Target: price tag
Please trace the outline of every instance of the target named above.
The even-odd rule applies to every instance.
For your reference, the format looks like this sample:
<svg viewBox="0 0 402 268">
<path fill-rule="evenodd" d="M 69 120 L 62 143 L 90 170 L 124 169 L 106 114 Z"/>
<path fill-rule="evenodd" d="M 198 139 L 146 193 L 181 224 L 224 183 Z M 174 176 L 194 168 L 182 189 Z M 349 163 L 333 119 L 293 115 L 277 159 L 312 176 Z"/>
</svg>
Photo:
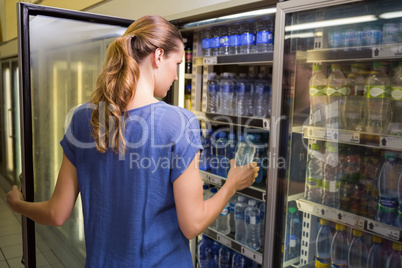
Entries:
<svg viewBox="0 0 402 268">
<path fill-rule="evenodd" d="M 364 223 L 365 223 L 364 219 L 363 219 L 346 214 L 339 213 L 338 215 L 338 219 L 347 224 L 355 227 L 359 229 L 364 229 Z"/>
<path fill-rule="evenodd" d="M 402 149 L 402 138 L 400 137 L 393 137 L 387 136 L 389 137 L 383 136 L 381 136 L 379 142 L 380 142 L 379 146 L 382 147 L 386 147 L 396 149 Z"/>
<path fill-rule="evenodd" d="M 244 256 L 248 257 L 248 258 L 253 260 L 260 264 L 262 264 L 262 254 L 260 254 L 247 248 L 243 246 L 241 248 L 241 252 Z"/>
<path fill-rule="evenodd" d="M 402 55 L 402 46 L 400 45 L 388 45 L 390 46 L 374 47 L 372 49 L 372 57 L 375 58 L 379 57 L 384 58 L 393 57 L 397 57 Z"/>
<path fill-rule="evenodd" d="M 231 248 L 232 246 L 232 241 L 226 237 L 218 233 L 217 236 L 217 241 L 226 246 Z"/>
<path fill-rule="evenodd" d="M 210 179 L 210 182 L 219 186 L 223 185 L 222 184 L 222 180 L 221 179 L 217 177 L 212 176 L 208 179 Z"/>
<path fill-rule="evenodd" d="M 374 221 L 368 220 L 367 223 L 367 230 L 395 240 L 398 240 L 398 242 L 400 238 L 400 234 L 399 230 L 393 229 L 392 227 L 388 227 L 387 225 L 379 223 Z"/>
<path fill-rule="evenodd" d="M 216 56 L 214 57 L 204 57 L 203 60 L 204 65 L 208 65 L 217 64 L 217 58 Z"/>
<path fill-rule="evenodd" d="M 346 142 L 355 143 L 359 144 L 360 142 L 360 133 L 358 132 L 353 132 L 339 131 L 339 136 L 338 138 L 340 142 Z"/>
</svg>

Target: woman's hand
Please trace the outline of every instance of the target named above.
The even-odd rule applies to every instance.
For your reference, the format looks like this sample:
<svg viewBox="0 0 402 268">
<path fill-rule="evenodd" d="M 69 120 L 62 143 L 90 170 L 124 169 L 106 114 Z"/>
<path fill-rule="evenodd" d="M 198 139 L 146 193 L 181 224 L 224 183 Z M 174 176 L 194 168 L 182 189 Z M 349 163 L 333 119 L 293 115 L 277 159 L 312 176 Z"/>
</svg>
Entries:
<svg viewBox="0 0 402 268">
<path fill-rule="evenodd" d="M 8 192 L 7 197 L 7 201 L 10 207 L 15 211 L 16 209 L 16 203 L 19 201 L 24 201 L 24 198 L 22 194 L 20 189 L 17 187 L 19 186 L 13 185 L 11 191 Z"/>
<path fill-rule="evenodd" d="M 227 180 L 226 184 L 227 183 L 233 183 L 234 188 L 238 191 L 246 188 L 252 185 L 255 181 L 255 179 L 258 175 L 259 167 L 257 167 L 257 163 L 256 162 L 252 162 L 246 165 L 242 166 L 237 166 L 234 159 L 231 159 L 230 162 L 231 167 L 228 173 Z"/>
</svg>

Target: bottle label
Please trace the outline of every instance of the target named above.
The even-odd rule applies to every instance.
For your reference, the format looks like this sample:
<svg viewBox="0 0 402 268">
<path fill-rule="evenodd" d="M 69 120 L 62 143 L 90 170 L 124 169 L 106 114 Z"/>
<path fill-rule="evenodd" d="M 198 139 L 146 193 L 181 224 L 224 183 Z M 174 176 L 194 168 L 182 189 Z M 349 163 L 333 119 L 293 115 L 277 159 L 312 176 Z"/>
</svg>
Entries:
<svg viewBox="0 0 402 268">
<path fill-rule="evenodd" d="M 220 44 L 220 38 L 218 37 L 214 37 L 210 39 L 210 48 L 219 48 Z"/>
<path fill-rule="evenodd" d="M 326 95 L 326 86 L 314 86 L 309 88 L 309 92 L 310 96 L 321 96 Z"/>
<path fill-rule="evenodd" d="M 402 87 L 392 87 L 391 98 L 393 100 L 399 101 L 402 100 Z"/>
<path fill-rule="evenodd" d="M 246 32 L 248 33 L 243 33 L 241 36 L 241 45 L 250 45 L 255 43 L 255 34 L 251 33 Z"/>
<path fill-rule="evenodd" d="M 268 31 L 261 31 L 257 33 L 257 37 L 256 42 L 258 44 L 272 44 L 273 42 L 273 37 L 272 32 Z"/>
<path fill-rule="evenodd" d="M 309 188 L 320 188 L 322 185 L 322 179 L 317 179 L 309 177 L 307 179 L 307 183 Z"/>
<path fill-rule="evenodd" d="M 246 224 L 253 224 L 251 225 L 259 224 L 260 222 L 260 220 L 258 216 L 246 216 Z"/>
<path fill-rule="evenodd" d="M 366 86 L 366 90 L 365 88 L 367 94 L 366 97 L 369 98 L 387 98 L 388 96 L 387 92 L 388 87 L 386 86 Z"/>
<path fill-rule="evenodd" d="M 202 39 L 202 49 L 208 49 L 212 48 L 210 46 L 210 39 L 208 38 L 209 39 L 205 38 L 207 39 Z"/>
<path fill-rule="evenodd" d="M 316 255 L 316 259 L 315 266 L 317 268 L 330 268 L 331 266 L 331 259 L 329 258 L 321 258 L 317 256 Z"/>
<path fill-rule="evenodd" d="M 380 197 L 379 203 L 379 207 L 381 211 L 386 212 L 392 212 L 396 211 L 396 210 L 398 206 L 398 202 L 397 198 L 384 197 Z"/>
<path fill-rule="evenodd" d="M 232 35 L 230 36 L 229 37 L 229 46 L 234 47 L 232 46 L 236 47 L 241 45 L 241 40 L 240 35 Z"/>
<path fill-rule="evenodd" d="M 229 47 L 229 36 L 221 36 L 220 39 L 220 47 Z"/>
<path fill-rule="evenodd" d="M 296 235 L 290 235 L 289 247 L 293 248 L 296 247 L 296 239 L 297 241 Z"/>
<path fill-rule="evenodd" d="M 230 210 L 229 212 L 229 206 L 226 206 L 222 211 L 220 214 L 221 216 L 225 216 L 229 214 Z"/>
<path fill-rule="evenodd" d="M 327 95 L 330 96 L 346 96 L 350 95 L 350 89 L 349 87 L 345 87 L 337 88 L 339 87 L 332 88 L 334 87 L 328 87 L 326 91 Z"/>
<path fill-rule="evenodd" d="M 331 192 L 338 192 L 339 190 L 340 182 L 338 181 L 324 181 L 322 185 L 323 185 L 323 189 L 328 191 Z"/>
<path fill-rule="evenodd" d="M 227 85 L 222 85 L 220 88 L 222 93 L 223 92 L 229 92 L 229 93 L 233 92 L 233 86 L 229 85 L 225 84 Z"/>
</svg>

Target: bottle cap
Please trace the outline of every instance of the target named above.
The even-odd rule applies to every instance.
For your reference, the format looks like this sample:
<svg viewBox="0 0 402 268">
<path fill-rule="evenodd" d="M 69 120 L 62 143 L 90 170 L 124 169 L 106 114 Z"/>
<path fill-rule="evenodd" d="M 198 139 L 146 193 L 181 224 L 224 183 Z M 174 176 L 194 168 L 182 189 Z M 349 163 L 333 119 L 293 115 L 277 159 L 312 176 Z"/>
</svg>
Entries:
<svg viewBox="0 0 402 268">
<path fill-rule="evenodd" d="M 341 67 L 341 65 L 339 64 L 332 64 L 331 67 L 332 70 L 336 69 L 340 69 Z"/>
<path fill-rule="evenodd" d="M 296 207 L 290 207 L 289 206 L 288 211 L 293 214 L 294 213 L 296 213 L 297 209 Z"/>
<path fill-rule="evenodd" d="M 203 186 L 204 191 L 205 190 L 206 190 L 210 188 L 209 185 L 205 184 Z"/>
<path fill-rule="evenodd" d="M 250 134 L 247 135 L 247 140 L 250 141 L 254 141 L 255 138 L 254 135 Z"/>
<path fill-rule="evenodd" d="M 392 159 L 396 158 L 396 153 L 391 151 L 386 151 L 385 154 L 385 159 Z"/>
<path fill-rule="evenodd" d="M 246 198 L 244 197 L 246 196 L 240 195 L 239 194 L 237 200 L 240 202 L 244 202 Z"/>
<path fill-rule="evenodd" d="M 321 148 L 320 144 L 318 143 L 313 143 L 315 144 L 311 144 L 311 149 L 316 150 L 320 150 Z"/>
<path fill-rule="evenodd" d="M 329 146 L 328 151 L 331 152 L 338 152 L 338 147 L 336 146 Z"/>
<path fill-rule="evenodd" d="M 383 241 L 381 237 L 375 236 L 373 236 L 372 240 L 374 241 L 372 242 L 378 243 L 382 243 L 382 241 Z"/>
<path fill-rule="evenodd" d="M 320 224 L 323 225 L 329 225 L 329 221 L 327 219 L 321 218 L 320 220 Z"/>
<path fill-rule="evenodd" d="M 251 198 L 248 202 L 248 205 L 251 206 L 255 206 L 256 204 L 256 200 L 252 199 Z"/>
<path fill-rule="evenodd" d="M 229 139 L 233 139 L 231 140 L 235 139 L 235 134 L 233 133 L 231 133 L 228 135 Z"/>
<path fill-rule="evenodd" d="M 363 232 L 359 230 L 355 229 L 353 229 L 353 236 L 358 237 L 362 237 L 363 236 Z"/>
<path fill-rule="evenodd" d="M 220 132 L 219 135 L 220 138 L 222 138 L 226 137 L 226 133 L 224 132 Z"/>
<path fill-rule="evenodd" d="M 337 223 L 335 228 L 337 232 L 338 231 L 342 231 L 345 230 L 346 226 L 345 228 L 345 225 Z"/>
<path fill-rule="evenodd" d="M 373 62 L 373 67 L 375 68 L 379 68 L 383 66 L 382 62 Z"/>
<path fill-rule="evenodd" d="M 321 71 L 322 70 L 322 66 L 320 65 L 313 65 L 313 71 Z"/>
<path fill-rule="evenodd" d="M 402 244 L 395 242 L 393 242 L 393 246 L 392 246 L 394 250 L 401 251 L 402 251 Z"/>
<path fill-rule="evenodd" d="M 213 193 L 217 193 L 217 188 L 214 188 L 214 187 L 209 190 Z"/>
</svg>

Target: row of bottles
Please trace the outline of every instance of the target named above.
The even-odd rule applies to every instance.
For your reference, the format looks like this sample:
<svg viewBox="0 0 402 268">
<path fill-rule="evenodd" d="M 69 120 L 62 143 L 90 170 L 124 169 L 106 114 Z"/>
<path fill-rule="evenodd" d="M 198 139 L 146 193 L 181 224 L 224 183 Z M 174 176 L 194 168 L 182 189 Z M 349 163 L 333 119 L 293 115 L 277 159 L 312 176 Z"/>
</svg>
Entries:
<svg viewBox="0 0 402 268">
<path fill-rule="evenodd" d="M 334 224 L 325 219 L 320 218 L 320 227 L 316 238 L 315 259 L 315 267 L 338 267 L 361 268 L 375 268 L 382 267 L 387 268 L 402 267 L 402 244 L 393 241 L 391 249 L 391 242 L 380 237 L 376 236 L 372 236 L 356 229 L 352 229 L 352 236 L 350 236 L 350 228 L 347 229 L 343 224 L 335 224 L 335 230 L 330 226 Z"/>
<path fill-rule="evenodd" d="M 354 47 L 369 46 L 385 44 L 383 45 L 402 43 L 402 20 L 388 20 L 384 23 L 373 22 L 375 23 L 367 23 L 362 26 L 357 25 L 359 24 L 353 24 L 342 27 L 336 27 L 329 31 L 327 35 L 328 37 L 328 48 Z"/>
<path fill-rule="evenodd" d="M 225 235 L 231 235 L 237 242 L 257 251 L 261 249 L 263 240 L 263 231 L 265 216 L 265 202 L 259 202 L 255 199 L 251 199 L 239 194 L 237 194 L 232 197 L 216 220 L 209 227 Z M 204 200 L 209 199 L 217 193 L 218 189 L 215 187 L 204 184 L 203 186 Z"/>
<path fill-rule="evenodd" d="M 274 40 L 273 42 L 274 33 L 273 20 L 267 18 L 258 20 L 255 22 L 245 22 L 241 24 L 233 24 L 235 25 L 217 27 L 205 30 L 201 34 L 203 56 L 231 55 L 240 54 L 257 53 L 273 51 Z"/>
<path fill-rule="evenodd" d="M 222 131 L 217 129 L 214 133 L 212 129 L 208 129 L 208 130 L 200 132 L 201 141 L 204 149 L 201 154 L 199 165 L 200 170 L 209 171 L 213 174 L 224 177 L 226 177 L 230 167 L 230 159 L 235 159 L 237 165 L 245 165 L 252 162 L 256 162 L 260 170 L 253 186 L 263 187 L 265 183 L 264 178 L 266 178 L 268 168 L 270 164 L 268 156 L 268 144 L 263 141 L 268 141 L 268 132 L 250 132 L 250 135 L 246 132 L 240 133 L 237 136 L 235 133 Z"/>
<path fill-rule="evenodd" d="M 361 64 L 352 64 L 350 73 L 345 77 L 341 70 L 341 64 L 331 64 L 332 71 L 327 78 L 324 73 L 321 65 L 313 65 L 313 74 L 309 82 L 310 104 L 310 115 L 309 124 L 313 126 L 344 129 L 359 131 L 365 131 L 371 133 L 388 133 L 396 135 L 402 135 L 402 64 L 401 62 L 392 75 L 392 80 L 385 72 L 383 62 L 374 62 L 372 71 L 364 78 L 365 66 Z"/>
<path fill-rule="evenodd" d="M 250 259 L 211 239 L 207 235 L 202 235 L 202 239 L 198 242 L 197 247 L 197 260 L 199 268 L 235 268 L 259 268 L 262 266 Z"/>
<path fill-rule="evenodd" d="M 392 226 L 402 227 L 402 154 L 391 151 L 382 151 L 378 149 L 369 148 L 333 143 L 327 143 L 317 141 L 310 142 L 308 152 L 306 170 L 305 199 L 322 204 L 376 220 Z"/>
<path fill-rule="evenodd" d="M 215 73 L 211 73 L 207 85 L 208 89 L 207 96 L 207 112 L 243 116 L 251 116 L 264 118 L 270 115 L 271 111 L 270 107 L 271 103 L 271 79 L 263 74 L 259 74 L 257 79 L 248 76 L 244 73 L 240 73 L 238 77 L 233 73 L 223 72 L 219 79 Z"/>
</svg>

